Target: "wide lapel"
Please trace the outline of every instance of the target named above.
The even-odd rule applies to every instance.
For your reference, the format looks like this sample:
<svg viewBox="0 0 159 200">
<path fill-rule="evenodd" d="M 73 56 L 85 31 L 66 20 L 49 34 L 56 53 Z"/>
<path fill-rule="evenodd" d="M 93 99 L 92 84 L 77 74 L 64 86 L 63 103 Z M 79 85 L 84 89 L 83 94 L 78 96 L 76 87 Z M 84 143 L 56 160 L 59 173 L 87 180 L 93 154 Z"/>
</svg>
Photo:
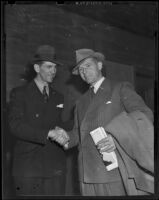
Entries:
<svg viewBox="0 0 159 200">
<path fill-rule="evenodd" d="M 56 92 L 49 84 L 49 101 L 53 99 L 51 98 L 54 98 L 54 96 L 56 93 Z"/>
<path fill-rule="evenodd" d="M 37 98 L 40 98 L 42 100 L 43 97 L 34 80 L 33 80 L 29 83 L 28 87 L 27 92 L 28 90 L 28 95 L 31 99 L 31 101 L 35 101 L 33 100 L 37 101 Z"/>
<path fill-rule="evenodd" d="M 77 103 L 78 111 L 78 115 L 80 126 L 81 124 L 81 123 L 85 116 L 85 112 L 86 113 L 88 108 L 90 104 L 90 100 L 89 89 L 81 98 L 78 104 Z"/>
<path fill-rule="evenodd" d="M 44 103 L 44 101 L 43 94 L 41 93 L 34 80 L 30 82 L 28 88 L 28 95 L 29 101 L 35 106 L 33 106 L 35 110 L 37 110 L 38 111 L 40 107 L 41 109 L 44 108 L 46 110 L 47 107 L 49 107 L 49 104 L 53 102 L 53 100 L 55 92 L 50 86 L 49 89 L 49 99 L 47 103 Z"/>
<path fill-rule="evenodd" d="M 111 85 L 109 80 L 107 79 L 105 79 L 99 88 L 92 101 L 91 102 L 91 103 L 88 110 L 87 111 L 87 115 L 88 115 L 93 111 L 97 109 L 97 106 L 98 108 L 100 104 L 104 101 L 106 102 L 110 97 L 111 93 Z"/>
<path fill-rule="evenodd" d="M 84 132 L 91 129 L 92 126 L 92 130 L 93 129 L 95 125 L 94 122 L 97 117 L 98 113 L 99 115 L 100 109 L 99 111 L 100 105 L 102 105 L 111 99 L 111 85 L 110 80 L 106 79 L 105 79 L 101 85 L 93 99 L 89 105 L 89 106 L 86 112 L 85 113 L 84 117 L 81 124 L 81 130 L 84 130 Z"/>
<path fill-rule="evenodd" d="M 32 80 L 29 85 L 28 90 L 29 88 L 29 92 L 33 98 L 36 97 L 37 99 L 37 97 L 41 99 L 43 103 L 43 95 L 36 84 L 34 80 Z M 49 84 L 49 99 L 53 98 L 52 97 L 55 93 L 55 92 Z"/>
</svg>

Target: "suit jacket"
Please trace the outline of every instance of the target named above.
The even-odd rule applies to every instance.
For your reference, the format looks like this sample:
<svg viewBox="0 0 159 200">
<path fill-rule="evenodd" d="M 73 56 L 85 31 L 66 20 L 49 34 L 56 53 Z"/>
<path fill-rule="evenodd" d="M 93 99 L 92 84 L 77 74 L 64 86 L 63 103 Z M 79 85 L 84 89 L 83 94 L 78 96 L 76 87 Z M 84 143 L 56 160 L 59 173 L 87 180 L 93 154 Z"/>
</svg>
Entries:
<svg viewBox="0 0 159 200">
<path fill-rule="evenodd" d="M 51 177 L 56 174 L 61 173 L 65 171 L 65 165 L 66 159 L 64 150 L 57 143 L 49 141 L 47 137 L 49 130 L 57 126 L 62 126 L 61 121 L 61 115 L 62 109 L 56 106 L 63 103 L 63 97 L 55 91 L 50 88 L 49 102 L 45 103 L 43 96 L 33 80 L 27 85 L 13 89 L 11 95 L 9 121 L 11 132 L 16 136 L 17 140 L 14 151 L 13 172 L 13 176 L 38 177 Z"/>
<path fill-rule="evenodd" d="M 146 191 L 144 192 L 154 193 L 154 178 L 152 175 L 154 172 L 154 132 L 153 125 L 146 115 L 145 115 L 139 111 L 135 111 L 128 114 L 126 112 L 122 112 L 111 121 L 104 129 L 113 135 L 117 150 L 118 151 L 117 156 L 119 164 L 119 168 L 127 190 L 128 195 L 137 195 L 137 190 Z M 130 183 L 130 180 L 136 183 L 132 186 Z"/>
<path fill-rule="evenodd" d="M 153 117 L 151 110 L 147 107 L 142 99 L 133 89 L 132 85 L 127 82 L 121 82 L 121 83 L 105 79 L 104 81 L 98 90 L 92 101 L 90 99 L 90 91 L 86 92 L 77 103 L 75 111 L 75 123 L 73 131 L 69 133 L 70 139 L 69 148 L 79 143 L 79 158 L 78 156 L 79 164 L 79 176 L 80 180 L 86 183 L 104 183 L 117 181 L 120 179 L 118 170 L 117 169 L 107 172 L 101 157 L 95 146 L 89 132 L 101 126 L 104 127 L 116 116 L 123 111 L 131 112 L 135 110 L 139 110 L 147 115 L 151 120 Z"/>
</svg>

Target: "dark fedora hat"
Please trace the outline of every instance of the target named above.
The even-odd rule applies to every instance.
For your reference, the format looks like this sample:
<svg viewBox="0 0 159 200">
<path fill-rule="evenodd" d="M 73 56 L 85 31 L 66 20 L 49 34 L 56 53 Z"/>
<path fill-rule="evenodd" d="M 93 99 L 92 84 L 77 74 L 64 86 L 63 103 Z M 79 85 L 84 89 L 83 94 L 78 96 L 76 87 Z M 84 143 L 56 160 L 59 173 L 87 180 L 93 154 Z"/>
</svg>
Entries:
<svg viewBox="0 0 159 200">
<path fill-rule="evenodd" d="M 72 72 L 74 75 L 78 75 L 79 74 L 78 69 L 79 65 L 85 60 L 88 58 L 95 58 L 100 61 L 104 61 L 105 59 L 105 57 L 102 53 L 93 51 L 92 49 L 80 49 L 76 50 L 76 65 L 73 69 Z"/>
<path fill-rule="evenodd" d="M 60 65 L 62 65 L 62 63 L 60 63 L 60 62 L 56 60 L 55 48 L 49 45 L 43 45 L 39 46 L 32 60 L 34 63 L 40 61 L 47 61 Z"/>
</svg>

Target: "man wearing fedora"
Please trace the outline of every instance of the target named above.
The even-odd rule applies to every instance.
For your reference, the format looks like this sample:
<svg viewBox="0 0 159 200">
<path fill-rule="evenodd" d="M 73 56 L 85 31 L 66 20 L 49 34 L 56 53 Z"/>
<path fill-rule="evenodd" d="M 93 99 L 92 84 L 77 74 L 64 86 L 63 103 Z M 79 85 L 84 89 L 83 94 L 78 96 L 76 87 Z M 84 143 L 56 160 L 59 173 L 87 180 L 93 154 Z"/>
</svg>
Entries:
<svg viewBox="0 0 159 200">
<path fill-rule="evenodd" d="M 79 154 L 78 158 L 79 166 L 79 177 L 81 193 L 84 196 L 119 196 L 143 194 L 148 194 L 148 188 L 151 184 L 145 186 L 145 176 L 142 171 L 140 175 L 140 171 L 135 162 L 126 156 L 130 151 L 130 156 L 132 152 L 129 148 L 137 147 L 141 148 L 140 142 L 136 147 L 138 141 L 142 142 L 137 138 L 132 137 L 136 142 L 131 145 L 126 147 L 125 151 L 123 153 L 120 146 L 126 145 L 125 139 L 121 130 L 121 138 L 118 133 L 117 136 L 120 145 L 116 141 L 113 132 L 108 132 L 108 136 L 98 142 L 96 147 L 91 137 L 90 132 L 100 127 L 104 127 L 107 132 L 106 126 L 117 116 L 124 111 L 131 113 L 138 111 L 142 112 L 147 119 L 153 122 L 153 116 L 152 112 L 145 104 L 143 100 L 133 89 L 130 83 L 126 82 L 118 82 L 109 80 L 108 78 L 103 76 L 102 72 L 104 60 L 105 59 L 103 54 L 89 49 L 80 49 L 76 51 L 76 58 L 77 64 L 73 70 L 73 74 L 77 75 L 79 74 L 84 81 L 90 85 L 90 89 L 77 101 L 75 111 L 75 118 L 74 127 L 71 132 L 66 132 L 63 128 L 59 129 L 58 133 L 51 138 L 56 141 L 67 149 L 72 147 L 78 144 Z M 124 160 L 127 161 L 125 165 L 121 158 L 119 163 L 120 171 L 118 167 L 108 171 L 101 157 L 100 153 L 105 152 L 109 153 L 115 151 L 117 158 L 120 158 L 117 148 L 118 144 L 121 155 L 125 155 Z M 128 178 L 126 178 L 126 171 L 122 172 L 124 168 L 120 166 L 121 162 L 124 167 L 127 163 L 127 169 L 133 165 L 132 171 L 135 169 L 139 170 L 137 177 L 138 188 L 136 190 L 135 182 L 133 182 L 132 173 L 130 173 L 130 182 L 128 187 Z M 141 117 L 137 120 L 141 121 Z M 114 127 L 118 126 L 118 122 Z"/>
<path fill-rule="evenodd" d="M 53 47 L 48 45 L 42 45 L 37 50 L 32 61 L 32 69 L 30 68 L 34 73 L 35 77 L 27 84 L 19 87 L 12 90 L 10 97 L 10 107 L 9 122 L 12 133 L 16 136 L 17 140 L 14 152 L 13 170 L 12 173 L 14 178 L 16 194 L 19 195 L 64 195 L 65 188 L 66 160 L 65 151 L 56 142 L 52 142 L 50 139 L 56 126 L 62 126 L 61 116 L 63 105 L 63 96 L 51 88 L 50 84 L 53 80 L 60 65 L 57 61 L 55 55 L 55 51 Z"/>
</svg>

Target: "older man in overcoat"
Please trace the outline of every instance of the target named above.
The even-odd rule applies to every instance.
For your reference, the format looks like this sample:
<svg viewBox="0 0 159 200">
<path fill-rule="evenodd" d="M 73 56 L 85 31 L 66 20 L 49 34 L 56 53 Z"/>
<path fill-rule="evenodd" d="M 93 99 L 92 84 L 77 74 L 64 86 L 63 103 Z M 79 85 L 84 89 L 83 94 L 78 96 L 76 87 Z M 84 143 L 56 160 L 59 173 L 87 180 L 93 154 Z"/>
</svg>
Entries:
<svg viewBox="0 0 159 200">
<path fill-rule="evenodd" d="M 110 80 L 106 77 L 103 76 L 102 72 L 104 61 L 104 56 L 101 52 L 96 52 L 90 49 L 80 49 L 76 51 L 76 65 L 72 72 L 75 74 L 79 74 L 84 81 L 90 85 L 89 90 L 76 102 L 75 117 L 75 122 L 73 130 L 67 133 L 63 130 L 59 130 L 59 134 L 57 134 L 52 138 L 61 144 L 66 148 L 70 148 L 78 144 L 79 152 L 78 160 L 79 162 L 79 177 L 81 192 L 82 196 L 121 196 L 130 195 L 128 190 L 121 175 L 120 165 L 111 170 L 107 170 L 102 158 L 101 153 L 105 152 L 109 153 L 115 151 L 119 165 L 122 158 L 116 148 L 117 144 L 112 132 L 107 132 L 108 136 L 98 142 L 96 146 L 90 134 L 94 130 L 100 127 L 105 127 L 117 116 L 124 111 L 128 113 L 136 111 L 140 111 L 153 123 L 153 115 L 151 110 L 147 106 L 143 100 L 135 91 L 130 83 L 126 82 L 119 82 Z M 147 195 L 151 191 L 145 190 L 137 185 L 136 192 L 135 194 L 143 194 Z M 122 139 L 118 140 L 123 149 L 124 138 L 122 133 Z M 130 149 L 135 146 L 135 144 L 131 144 L 129 149 L 123 151 L 127 154 L 127 150 L 131 151 Z M 132 185 L 135 189 L 135 179 L 132 179 Z M 115 138 L 119 139 L 120 135 Z M 144 141 L 140 140 L 141 144 Z M 141 147 L 136 149 L 142 149 Z"/>
</svg>

